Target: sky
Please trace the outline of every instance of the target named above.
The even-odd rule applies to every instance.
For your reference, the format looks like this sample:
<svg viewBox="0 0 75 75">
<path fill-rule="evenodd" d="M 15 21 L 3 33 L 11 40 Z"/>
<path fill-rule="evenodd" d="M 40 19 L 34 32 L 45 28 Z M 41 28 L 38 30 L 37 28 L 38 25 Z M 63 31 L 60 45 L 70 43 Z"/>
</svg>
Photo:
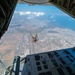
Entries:
<svg viewBox="0 0 75 75">
<path fill-rule="evenodd" d="M 59 14 L 63 14 L 65 13 L 61 12 L 62 11 L 55 8 L 57 7 L 49 6 L 44 6 L 38 5 L 30 6 L 26 4 L 18 4 L 16 8 L 16 11 L 30 11 L 39 12 L 37 11 L 42 12 L 53 14 L 57 13 Z"/>
<path fill-rule="evenodd" d="M 36 19 L 36 18 L 42 21 L 43 19 L 43 21 L 47 20 L 51 22 L 49 23 L 56 26 L 55 27 L 57 26 L 70 29 L 75 31 L 75 19 L 74 19 L 68 15 L 57 8 L 53 6 L 44 6 L 38 5 L 30 6 L 26 4 L 17 4 L 16 11 L 15 9 L 15 14 L 18 14 L 19 16 L 26 17 L 28 18 L 26 19 Z M 27 17 L 27 16 L 28 16 L 29 17 Z"/>
</svg>

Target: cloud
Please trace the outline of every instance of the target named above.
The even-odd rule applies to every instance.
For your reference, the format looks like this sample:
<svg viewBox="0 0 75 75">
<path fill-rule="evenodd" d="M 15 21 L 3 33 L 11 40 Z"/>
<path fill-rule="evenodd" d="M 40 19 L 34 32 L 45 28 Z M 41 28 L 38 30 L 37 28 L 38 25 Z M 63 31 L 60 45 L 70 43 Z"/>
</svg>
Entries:
<svg viewBox="0 0 75 75">
<path fill-rule="evenodd" d="M 51 21 L 55 21 L 57 20 L 53 20 Z"/>
<path fill-rule="evenodd" d="M 20 16 L 25 15 L 29 15 L 27 16 L 33 15 L 38 17 L 41 16 L 45 15 L 45 13 L 43 12 L 37 12 L 25 11 L 27 12 L 23 11 L 17 11 L 19 12 L 15 11 L 15 14 L 19 14 Z"/>
<path fill-rule="evenodd" d="M 55 18 L 55 15 L 51 15 L 50 19 L 51 18 Z"/>
</svg>

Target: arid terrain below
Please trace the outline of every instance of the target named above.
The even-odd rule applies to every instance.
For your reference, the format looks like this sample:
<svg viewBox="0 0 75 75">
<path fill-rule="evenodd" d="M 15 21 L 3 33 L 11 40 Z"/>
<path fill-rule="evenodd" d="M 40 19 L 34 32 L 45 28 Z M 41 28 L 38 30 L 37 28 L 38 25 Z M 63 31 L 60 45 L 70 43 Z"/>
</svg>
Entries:
<svg viewBox="0 0 75 75">
<path fill-rule="evenodd" d="M 5 68 L 9 65 L 12 64 L 14 57 L 15 56 L 20 55 L 22 57 L 27 56 L 25 55 L 31 54 L 45 52 L 49 51 L 58 50 L 71 47 L 74 47 L 75 43 L 75 34 L 74 36 L 75 32 L 73 31 L 68 29 L 56 28 L 49 28 L 45 29 L 38 33 L 37 32 L 38 36 L 37 37 L 38 41 L 36 43 L 32 42 L 32 38 L 30 34 L 32 34 L 32 36 L 35 36 L 36 33 L 27 33 L 26 31 L 22 32 L 18 31 L 20 30 L 15 30 L 11 28 L 9 28 L 9 29 L 5 35 L 4 35 L 0 41 L 0 55 L 1 61 L 0 59 L 1 63 L 0 61 L 0 67 Z"/>
</svg>

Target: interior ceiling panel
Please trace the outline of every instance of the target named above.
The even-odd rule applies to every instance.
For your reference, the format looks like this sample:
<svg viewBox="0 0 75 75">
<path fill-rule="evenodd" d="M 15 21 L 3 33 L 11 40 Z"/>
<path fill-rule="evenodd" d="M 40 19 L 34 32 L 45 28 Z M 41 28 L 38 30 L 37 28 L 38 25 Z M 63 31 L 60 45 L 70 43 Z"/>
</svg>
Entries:
<svg viewBox="0 0 75 75">
<path fill-rule="evenodd" d="M 19 0 L 18 4 L 19 3 L 27 3 L 31 5 L 39 4 L 40 5 L 51 5 L 49 2 L 49 0 Z"/>
</svg>

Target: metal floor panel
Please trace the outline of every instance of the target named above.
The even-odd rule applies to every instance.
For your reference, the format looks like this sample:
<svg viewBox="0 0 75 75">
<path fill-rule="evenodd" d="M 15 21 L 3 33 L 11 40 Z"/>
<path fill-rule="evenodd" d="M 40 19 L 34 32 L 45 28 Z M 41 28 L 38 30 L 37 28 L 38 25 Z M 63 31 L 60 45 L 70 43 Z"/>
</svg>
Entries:
<svg viewBox="0 0 75 75">
<path fill-rule="evenodd" d="M 26 57 L 26 63 L 25 63 L 22 71 L 22 75 L 75 75 L 75 50 L 73 48 L 69 48 L 69 49 L 60 50 L 58 51 L 46 52 L 37 54 L 29 55 Z"/>
</svg>

